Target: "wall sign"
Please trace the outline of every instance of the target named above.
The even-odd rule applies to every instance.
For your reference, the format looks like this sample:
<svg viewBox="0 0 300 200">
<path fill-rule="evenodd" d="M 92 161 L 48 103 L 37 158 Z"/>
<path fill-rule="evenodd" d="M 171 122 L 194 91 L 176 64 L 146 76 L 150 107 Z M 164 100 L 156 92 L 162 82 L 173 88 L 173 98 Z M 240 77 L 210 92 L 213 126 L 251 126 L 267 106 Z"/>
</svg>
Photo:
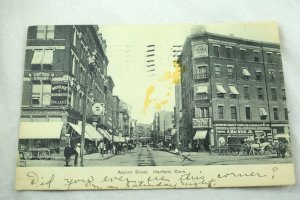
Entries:
<svg viewBox="0 0 300 200">
<path fill-rule="evenodd" d="M 193 128 L 206 128 L 210 127 L 210 120 L 207 118 L 193 118 Z"/>
<path fill-rule="evenodd" d="M 53 84 L 52 83 L 51 92 L 51 105 L 55 105 L 59 106 L 63 105 L 67 105 L 68 91 L 68 84 L 66 83 L 61 83 L 55 84 L 57 83 Z"/>
<path fill-rule="evenodd" d="M 197 58 L 206 57 L 208 56 L 208 45 L 204 43 L 196 42 L 192 42 L 192 48 L 193 58 Z"/>
</svg>

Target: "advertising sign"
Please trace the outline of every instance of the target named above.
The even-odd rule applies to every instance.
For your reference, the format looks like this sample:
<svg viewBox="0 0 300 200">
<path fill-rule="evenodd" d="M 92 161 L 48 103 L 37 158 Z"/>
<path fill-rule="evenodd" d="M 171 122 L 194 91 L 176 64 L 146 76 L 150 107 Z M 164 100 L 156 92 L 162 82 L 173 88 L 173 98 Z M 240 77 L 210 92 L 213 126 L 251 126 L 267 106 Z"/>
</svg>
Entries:
<svg viewBox="0 0 300 200">
<path fill-rule="evenodd" d="M 51 89 L 51 105 L 59 106 L 63 105 L 67 105 L 68 91 L 68 87 L 67 83 L 53 83 Z"/>
<path fill-rule="evenodd" d="M 210 127 L 209 118 L 193 118 L 193 128 L 205 128 Z"/>
<path fill-rule="evenodd" d="M 193 43 L 192 44 L 192 48 L 193 58 L 197 58 L 206 57 L 208 56 L 208 45 L 203 43 L 195 42 Z"/>
<path fill-rule="evenodd" d="M 104 103 L 95 103 L 92 107 L 92 111 L 94 115 L 104 115 L 105 109 Z"/>
</svg>

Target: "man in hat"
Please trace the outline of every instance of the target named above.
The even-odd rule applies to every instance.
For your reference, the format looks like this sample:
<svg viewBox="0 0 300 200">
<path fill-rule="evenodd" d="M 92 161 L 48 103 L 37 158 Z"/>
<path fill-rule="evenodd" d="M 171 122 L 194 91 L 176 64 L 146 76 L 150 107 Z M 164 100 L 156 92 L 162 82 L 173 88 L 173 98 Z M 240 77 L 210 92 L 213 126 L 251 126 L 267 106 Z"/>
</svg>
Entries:
<svg viewBox="0 0 300 200">
<path fill-rule="evenodd" d="M 76 147 L 75 148 L 75 155 L 74 166 L 77 166 L 78 164 L 78 158 L 80 154 L 80 143 L 77 143 Z"/>
<path fill-rule="evenodd" d="M 71 154 L 72 156 L 73 151 L 69 143 L 68 143 L 64 150 L 65 162 L 66 162 L 65 166 L 68 167 L 66 166 L 70 166 L 69 163 L 71 159 Z"/>
</svg>

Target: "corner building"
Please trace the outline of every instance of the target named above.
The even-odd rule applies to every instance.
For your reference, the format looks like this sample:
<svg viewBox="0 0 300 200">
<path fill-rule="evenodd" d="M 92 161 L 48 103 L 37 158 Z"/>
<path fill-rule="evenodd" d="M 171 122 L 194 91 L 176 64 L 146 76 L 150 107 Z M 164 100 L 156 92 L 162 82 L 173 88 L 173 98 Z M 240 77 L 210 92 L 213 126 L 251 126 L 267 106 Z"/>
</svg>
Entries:
<svg viewBox="0 0 300 200">
<path fill-rule="evenodd" d="M 95 131 L 95 126 L 106 125 L 102 116 L 93 115 L 91 111 L 93 103 L 105 103 L 107 92 L 107 70 L 108 60 L 105 52 L 106 48 L 106 43 L 99 31 L 97 26 L 80 26 L 63 25 L 59 26 L 33 26 L 28 29 L 25 63 L 23 83 L 23 88 L 21 118 L 21 126 L 20 130 L 29 131 L 28 134 L 36 133 L 36 136 L 28 136 L 39 140 L 29 140 L 29 146 L 35 146 L 35 142 L 44 143 L 40 146 L 50 146 L 48 138 L 56 140 L 55 146 L 64 146 L 66 142 L 66 135 L 74 135 L 74 141 L 71 143 L 80 142 L 80 128 L 77 129 L 78 134 L 73 134 L 74 130 L 69 127 L 71 126 L 76 128 L 78 123 L 82 120 L 83 108 L 83 104 L 87 103 L 87 122 L 89 127 L 94 125 L 94 129 L 89 129 L 91 131 L 90 135 L 98 135 Z M 94 67 L 94 71 L 88 70 L 92 62 Z M 84 102 L 84 94 L 87 97 L 87 102 Z M 84 87 L 88 87 L 86 94 L 84 92 Z M 90 138 L 93 143 L 95 138 L 91 138 Z M 26 137 L 20 139 L 27 139 L 27 135 Z"/>
<path fill-rule="evenodd" d="M 203 150 L 209 150 L 210 147 L 218 147 L 222 145 L 226 145 L 229 137 L 236 138 L 237 143 L 243 142 L 247 137 L 256 140 L 263 137 L 270 142 L 275 142 L 275 134 L 289 134 L 288 115 L 280 50 L 279 44 L 275 43 L 263 42 L 240 38 L 203 32 L 196 35 L 189 36 L 185 41 L 180 59 L 182 67 L 181 80 L 182 94 L 182 129 L 181 133 L 192 147 L 200 145 Z"/>
</svg>

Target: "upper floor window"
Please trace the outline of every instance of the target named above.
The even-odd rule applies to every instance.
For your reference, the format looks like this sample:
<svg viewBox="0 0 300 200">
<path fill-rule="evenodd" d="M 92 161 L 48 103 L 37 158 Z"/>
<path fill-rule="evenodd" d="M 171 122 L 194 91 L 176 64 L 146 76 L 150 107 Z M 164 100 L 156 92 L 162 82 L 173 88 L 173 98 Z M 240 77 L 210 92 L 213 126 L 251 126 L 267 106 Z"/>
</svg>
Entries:
<svg viewBox="0 0 300 200">
<path fill-rule="evenodd" d="M 233 68 L 235 68 L 231 65 L 229 65 L 227 66 L 228 78 L 232 78 L 233 76 Z"/>
<path fill-rule="evenodd" d="M 280 71 L 279 74 L 280 77 L 279 77 L 281 81 L 284 81 L 284 75 L 283 71 Z"/>
<path fill-rule="evenodd" d="M 215 76 L 217 77 L 221 77 L 221 66 L 219 65 L 215 65 Z"/>
<path fill-rule="evenodd" d="M 250 99 L 250 93 L 249 86 L 244 86 L 244 99 Z"/>
<path fill-rule="evenodd" d="M 206 74 L 207 72 L 207 66 L 198 66 L 198 74 Z"/>
<path fill-rule="evenodd" d="M 253 53 L 254 57 L 254 61 L 257 62 L 259 62 L 259 52 L 258 51 L 254 51 Z"/>
<path fill-rule="evenodd" d="M 54 34 L 55 26 L 51 25 L 47 26 L 37 26 L 37 39 L 54 39 Z"/>
<path fill-rule="evenodd" d="M 258 99 L 260 100 L 264 100 L 264 97 L 263 88 L 259 87 L 257 88 L 258 92 Z"/>
<path fill-rule="evenodd" d="M 247 120 L 251 119 L 251 107 L 245 107 L 245 111 L 246 117 Z"/>
<path fill-rule="evenodd" d="M 45 105 L 43 106 L 50 105 L 51 95 L 51 85 L 49 84 L 33 84 L 32 87 L 32 101 L 31 101 L 33 106 L 40 106 Z"/>
<path fill-rule="evenodd" d="M 237 111 L 236 106 L 231 106 L 231 119 L 237 119 Z"/>
<path fill-rule="evenodd" d="M 267 52 L 266 57 L 267 55 L 267 61 L 268 63 L 272 63 L 272 53 L 271 52 Z"/>
<path fill-rule="evenodd" d="M 243 68 L 242 71 L 242 75 L 243 79 L 248 80 L 249 80 L 249 78 L 251 75 L 249 71 L 247 70 L 249 69 Z"/>
<path fill-rule="evenodd" d="M 244 49 L 240 49 L 240 56 L 241 60 L 246 60 L 246 50 Z"/>
<path fill-rule="evenodd" d="M 225 47 L 225 54 L 226 58 L 232 58 L 232 48 L 230 47 Z"/>
<path fill-rule="evenodd" d="M 218 108 L 218 118 L 220 119 L 224 119 L 224 106 L 219 105 Z"/>
<path fill-rule="evenodd" d="M 273 114 L 274 120 L 278 120 L 279 119 L 278 112 L 278 108 L 273 108 Z"/>
<path fill-rule="evenodd" d="M 285 120 L 288 120 L 288 110 L 289 109 L 285 108 L 284 109 Z"/>
<path fill-rule="evenodd" d="M 50 70 L 52 66 L 53 62 L 53 50 L 51 49 L 42 50 L 44 49 L 37 49 L 39 50 L 34 50 L 34 52 L 33 57 L 31 63 L 33 71 L 34 70 Z"/>
<path fill-rule="evenodd" d="M 286 96 L 285 89 L 282 89 L 282 100 L 286 100 Z"/>
<path fill-rule="evenodd" d="M 226 93 L 226 92 L 222 84 L 216 84 L 217 90 L 217 97 L 220 98 L 224 98 L 224 96 Z"/>
<path fill-rule="evenodd" d="M 217 57 L 221 56 L 219 54 L 219 45 L 213 45 L 214 56 Z"/>
<path fill-rule="evenodd" d="M 262 72 L 260 70 L 256 70 L 255 74 L 256 72 L 256 80 L 262 80 Z"/>
<path fill-rule="evenodd" d="M 275 75 L 275 71 L 273 70 L 269 70 L 269 80 L 271 81 L 275 81 L 276 76 Z"/>
<path fill-rule="evenodd" d="M 272 101 L 276 101 L 277 99 L 277 92 L 276 88 L 271 88 L 271 99 Z"/>
</svg>

